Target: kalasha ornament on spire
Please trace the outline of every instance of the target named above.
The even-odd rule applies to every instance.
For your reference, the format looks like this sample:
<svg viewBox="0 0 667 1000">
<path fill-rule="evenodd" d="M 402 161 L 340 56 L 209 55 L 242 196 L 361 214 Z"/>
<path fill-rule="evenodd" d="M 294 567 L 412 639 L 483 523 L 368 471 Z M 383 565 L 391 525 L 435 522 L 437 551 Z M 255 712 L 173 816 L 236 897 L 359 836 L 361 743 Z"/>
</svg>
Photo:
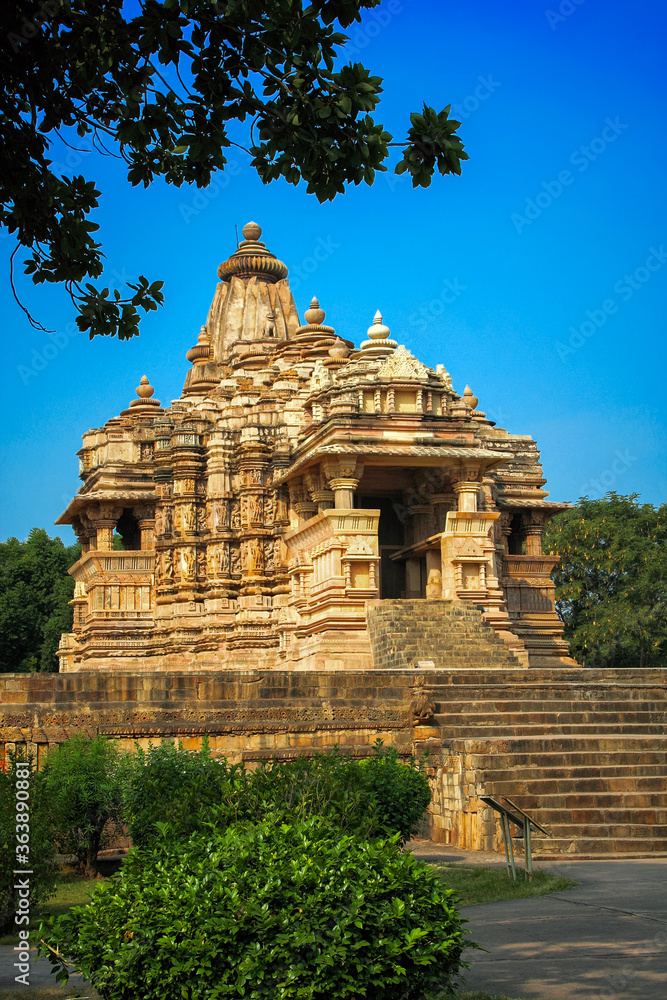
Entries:
<svg viewBox="0 0 667 1000">
<path fill-rule="evenodd" d="M 465 386 L 463 400 L 472 412 L 475 411 L 479 401 L 477 397 L 473 393 L 469 385 Z"/>
<path fill-rule="evenodd" d="M 227 260 L 221 263 L 218 269 L 218 275 L 221 280 L 226 282 L 235 277 L 247 280 L 256 277 L 267 283 L 275 283 L 287 277 L 288 271 L 286 265 L 275 257 L 260 240 L 262 229 L 257 223 L 251 221 L 244 226 L 242 231 L 244 238 L 239 244 L 235 253 Z"/>
<path fill-rule="evenodd" d="M 317 298 L 313 297 L 311 301 L 310 306 L 304 313 L 305 324 L 297 329 L 295 335 L 299 336 L 311 334 L 322 334 L 327 336 L 331 336 L 335 335 L 335 328 L 324 325 L 325 312 L 321 307 Z"/>
<path fill-rule="evenodd" d="M 202 326 L 197 339 L 197 344 L 186 352 L 186 358 L 193 363 L 197 362 L 202 363 L 208 360 L 210 355 L 210 339 L 207 331 L 206 326 Z"/>
<path fill-rule="evenodd" d="M 137 399 L 133 399 L 129 404 L 129 408 L 121 412 L 121 415 L 154 414 L 160 409 L 160 401 L 153 398 L 155 390 L 151 385 L 147 376 L 143 375 L 140 380 L 140 384 L 136 389 Z"/>
<path fill-rule="evenodd" d="M 372 324 L 367 331 L 368 340 L 364 341 L 361 345 L 361 349 L 365 352 L 370 352 L 372 356 L 382 356 L 390 353 L 398 346 L 397 342 L 389 338 L 390 334 L 390 330 L 383 322 L 383 318 L 380 310 L 377 310 Z"/>
</svg>

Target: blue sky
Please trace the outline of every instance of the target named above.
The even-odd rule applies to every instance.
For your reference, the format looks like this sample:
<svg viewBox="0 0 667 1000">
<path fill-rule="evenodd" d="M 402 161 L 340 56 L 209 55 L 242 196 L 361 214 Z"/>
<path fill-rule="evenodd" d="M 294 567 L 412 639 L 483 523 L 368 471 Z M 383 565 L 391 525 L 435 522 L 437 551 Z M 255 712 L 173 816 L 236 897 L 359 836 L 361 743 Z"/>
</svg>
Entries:
<svg viewBox="0 0 667 1000">
<path fill-rule="evenodd" d="M 571 501 L 612 489 L 656 504 L 667 500 L 664 400 L 667 233 L 665 178 L 665 32 L 667 12 L 662 2 L 619 3 L 614 0 L 539 2 L 387 0 L 352 30 L 353 57 L 385 80 L 378 117 L 398 140 L 406 133 L 409 113 L 423 106 L 459 105 L 462 137 L 470 157 L 460 177 L 437 178 L 428 190 L 413 190 L 409 181 L 389 173 L 326 204 L 282 182 L 263 186 L 240 151 L 231 152 L 230 168 L 208 192 L 157 184 L 148 191 L 129 187 L 119 162 L 88 153 L 54 152 L 66 170 L 93 178 L 102 192 L 98 221 L 112 285 L 141 274 L 165 281 L 166 306 L 143 321 L 141 336 L 129 342 L 69 335 L 74 311 L 60 289 L 36 289 L 21 275 L 18 283 L 25 302 L 55 335 L 33 332 L 11 297 L 8 280 L 1 281 L 3 344 L 0 538 L 25 536 L 35 524 L 55 534 L 53 523 L 79 485 L 77 453 L 84 430 L 99 426 L 126 407 L 142 374 L 147 374 L 163 404 L 178 397 L 187 369 L 185 351 L 193 345 L 215 290 L 217 265 L 235 249 L 234 227 L 253 219 L 262 225 L 267 246 L 288 264 L 300 314 L 315 293 L 339 334 L 360 343 L 378 307 L 395 338 L 428 364 L 445 363 L 459 392 L 469 383 L 489 416 L 512 432 L 530 434 L 538 441 L 551 498 Z M 12 239 L 0 239 L 1 272 L 7 277 Z"/>
</svg>

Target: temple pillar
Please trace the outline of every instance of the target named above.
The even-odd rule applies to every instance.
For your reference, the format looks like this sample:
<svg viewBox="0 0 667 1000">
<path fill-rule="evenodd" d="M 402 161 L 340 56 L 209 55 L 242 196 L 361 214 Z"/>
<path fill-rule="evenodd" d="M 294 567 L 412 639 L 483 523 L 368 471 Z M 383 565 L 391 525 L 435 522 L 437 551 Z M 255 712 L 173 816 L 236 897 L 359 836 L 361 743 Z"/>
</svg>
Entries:
<svg viewBox="0 0 667 1000">
<path fill-rule="evenodd" d="M 330 509 L 334 507 L 334 494 L 333 490 L 326 490 L 315 490 L 312 494 L 312 500 L 317 506 L 318 513 L 322 513 L 325 509 Z"/>
<path fill-rule="evenodd" d="M 444 531 L 446 526 L 446 516 L 448 511 L 457 509 L 457 498 L 455 493 L 443 493 L 439 494 L 434 494 L 431 498 L 431 504 L 433 508 L 436 530 L 440 532 Z"/>
<path fill-rule="evenodd" d="M 122 512 L 121 508 L 117 508 L 112 506 L 102 505 L 98 510 L 88 510 L 86 513 L 94 528 L 94 548 L 99 551 L 111 551 L 113 548 L 113 536 L 116 525 Z"/>
<path fill-rule="evenodd" d="M 354 493 L 359 483 L 359 479 L 343 477 L 336 477 L 329 480 L 334 497 L 334 505 L 335 509 L 352 509 L 354 505 Z"/>
<path fill-rule="evenodd" d="M 544 529 L 544 525 L 536 524 L 531 524 L 526 527 L 525 535 L 526 543 L 526 556 L 542 556 L 542 536 Z"/>
<path fill-rule="evenodd" d="M 152 550 L 155 546 L 155 522 L 154 511 L 148 507 L 135 508 L 134 512 L 140 532 L 140 550 Z"/>
<path fill-rule="evenodd" d="M 480 487 L 479 482 L 473 481 L 462 481 L 454 484 L 453 490 L 458 499 L 458 511 L 462 512 L 473 513 L 477 512 L 478 508 L 478 495 Z"/>
<path fill-rule="evenodd" d="M 322 471 L 334 496 L 334 508 L 348 510 L 354 508 L 354 495 L 363 474 L 363 466 L 352 456 L 351 458 L 341 458 L 335 461 L 325 461 L 322 466 Z"/>
<path fill-rule="evenodd" d="M 327 482 L 319 467 L 314 467 L 305 473 L 303 480 L 312 501 L 316 508 L 315 513 L 321 513 L 325 510 L 330 509 L 334 506 L 334 493 L 332 489 L 327 488 Z"/>
<path fill-rule="evenodd" d="M 433 510 L 430 504 L 422 504 L 410 507 L 409 512 L 412 519 L 412 538 L 414 543 L 424 540 L 432 534 L 433 525 L 432 522 Z"/>
<path fill-rule="evenodd" d="M 311 498 L 303 478 L 300 478 L 289 483 L 289 487 L 290 503 L 292 510 L 296 513 L 299 525 L 303 523 L 316 515 L 318 510 L 317 505 Z"/>
</svg>

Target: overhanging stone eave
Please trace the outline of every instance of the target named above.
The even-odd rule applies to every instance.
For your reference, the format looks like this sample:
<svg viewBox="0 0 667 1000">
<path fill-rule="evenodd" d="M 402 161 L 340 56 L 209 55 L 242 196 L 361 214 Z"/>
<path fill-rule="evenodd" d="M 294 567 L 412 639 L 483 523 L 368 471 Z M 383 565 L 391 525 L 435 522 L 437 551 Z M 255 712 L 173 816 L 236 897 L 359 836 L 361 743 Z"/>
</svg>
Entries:
<svg viewBox="0 0 667 1000">
<path fill-rule="evenodd" d="M 155 490 L 146 490 L 124 491 L 113 491 L 97 490 L 76 495 L 70 502 L 65 510 L 53 524 L 60 525 L 71 525 L 76 516 L 93 502 L 108 503 L 125 506 L 129 503 L 148 503 L 155 502 L 156 498 Z"/>
<path fill-rule="evenodd" d="M 566 502 L 553 502 L 540 498 L 516 497 L 503 497 L 502 495 L 497 498 L 496 504 L 499 508 L 507 510 L 515 509 L 538 509 L 546 512 L 551 510 L 555 513 L 571 509 L 573 504 Z"/>
<path fill-rule="evenodd" d="M 515 455 L 508 453 L 501 454 L 491 450 L 466 446 L 454 446 L 449 443 L 421 445 L 392 441 L 384 443 L 366 443 L 359 445 L 343 443 L 317 446 L 296 457 L 285 471 L 273 481 L 277 485 L 281 485 L 321 459 L 334 455 L 355 455 L 363 458 L 364 464 L 380 466 L 439 466 L 448 458 L 453 462 L 477 460 L 484 462 L 485 468 L 489 469 L 513 459 Z"/>
</svg>

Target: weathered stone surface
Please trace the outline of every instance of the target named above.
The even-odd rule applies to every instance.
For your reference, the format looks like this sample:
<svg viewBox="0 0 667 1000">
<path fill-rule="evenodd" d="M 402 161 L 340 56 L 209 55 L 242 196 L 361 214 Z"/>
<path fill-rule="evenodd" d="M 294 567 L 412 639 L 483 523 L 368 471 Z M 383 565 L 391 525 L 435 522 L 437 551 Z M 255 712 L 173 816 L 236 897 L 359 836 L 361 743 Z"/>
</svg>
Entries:
<svg viewBox="0 0 667 1000">
<path fill-rule="evenodd" d="M 479 409 L 470 388 L 458 396 L 443 365 L 431 370 L 391 339 L 378 311 L 360 350 L 337 337 L 316 299 L 300 324 L 284 265 L 260 242 L 261 229 L 253 222 L 235 253 L 218 268 L 220 279 L 205 326 L 187 355 L 191 364 L 180 400 L 163 409 L 145 376 L 137 389 L 138 398 L 103 427 L 86 432 L 80 454 L 83 485 L 58 522 L 74 526 L 84 551 L 75 567 L 74 626 L 60 647 L 61 671 L 314 670 L 366 669 L 383 664 L 386 650 L 371 649 L 365 614 L 370 601 L 415 598 L 479 607 L 508 650 L 523 666 L 571 663 L 553 603 L 552 558 L 541 556 L 540 537 L 547 518 L 565 505 L 548 503 L 537 448 L 530 438 L 498 429 Z M 112 551 L 114 528 L 122 535 L 125 551 Z"/>
</svg>

